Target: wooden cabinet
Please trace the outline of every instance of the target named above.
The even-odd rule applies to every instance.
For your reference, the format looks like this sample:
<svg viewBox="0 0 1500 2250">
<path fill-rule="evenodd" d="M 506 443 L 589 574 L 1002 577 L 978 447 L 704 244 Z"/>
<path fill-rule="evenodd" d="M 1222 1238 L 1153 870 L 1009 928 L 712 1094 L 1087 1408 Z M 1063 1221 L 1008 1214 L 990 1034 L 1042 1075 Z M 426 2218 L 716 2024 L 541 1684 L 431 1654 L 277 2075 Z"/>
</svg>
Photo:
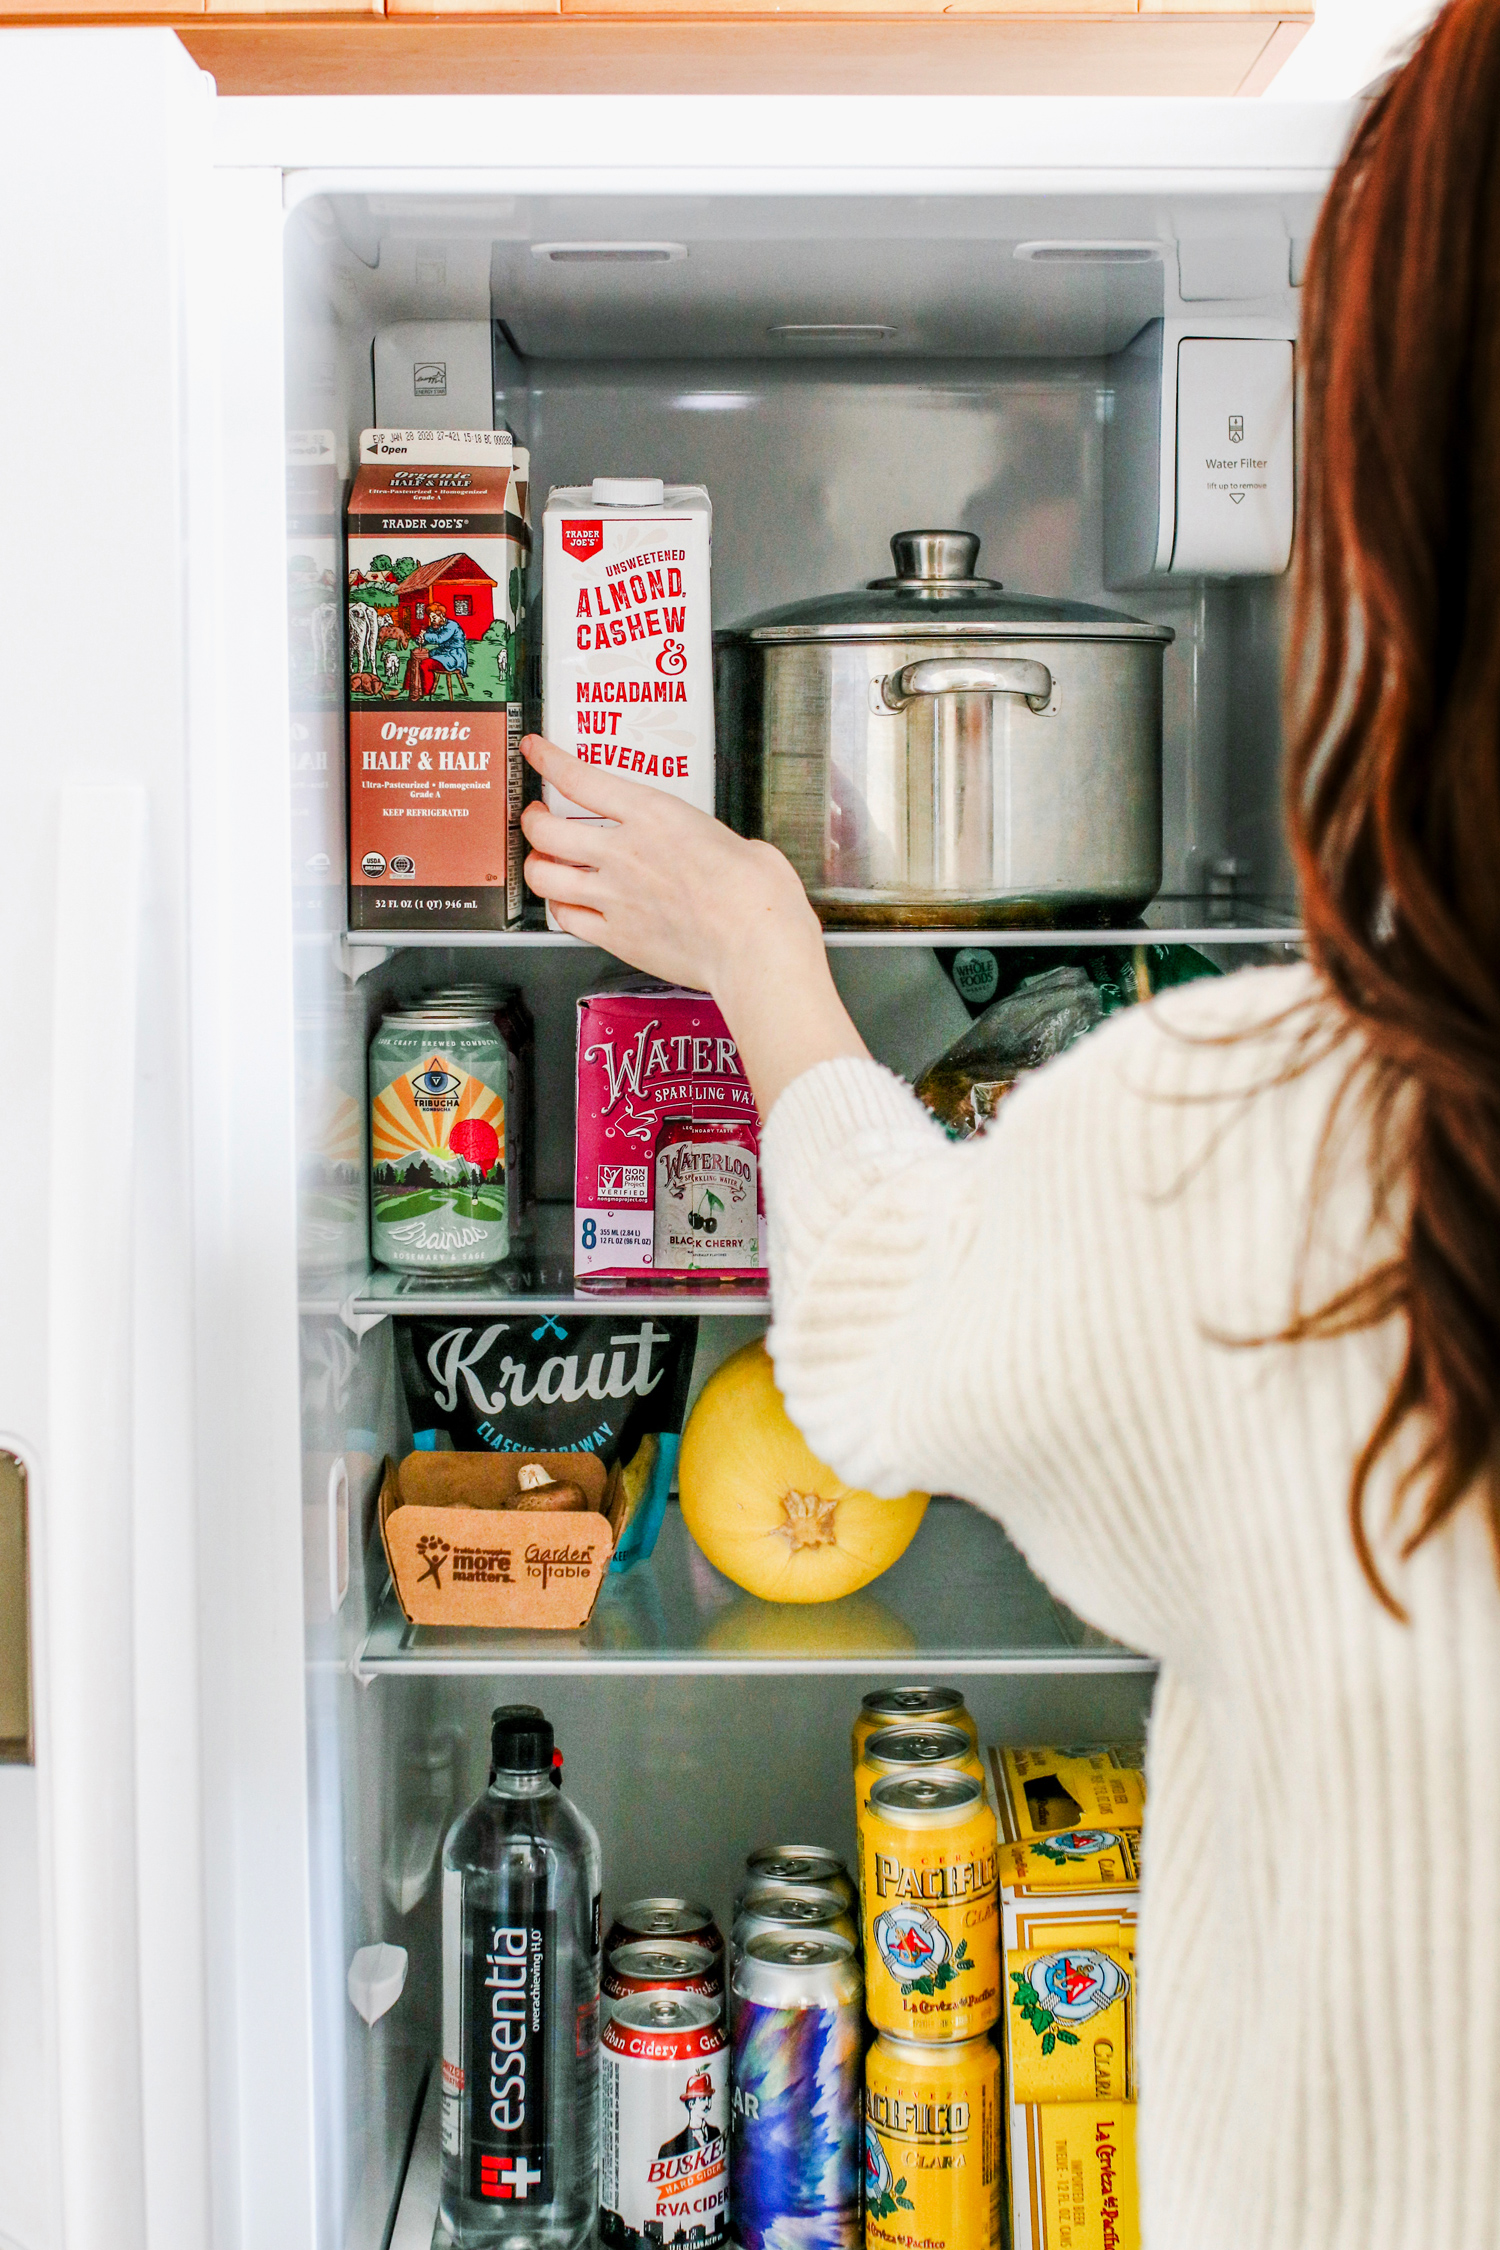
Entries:
<svg viewBox="0 0 1500 2250">
<path fill-rule="evenodd" d="M 590 94 L 1252 96 L 1264 91 L 1310 25 L 1313 12 L 1264 0 L 839 0 L 176 0 L 0 0 L 0 25 L 39 21 L 167 23 L 225 95 Z"/>
</svg>

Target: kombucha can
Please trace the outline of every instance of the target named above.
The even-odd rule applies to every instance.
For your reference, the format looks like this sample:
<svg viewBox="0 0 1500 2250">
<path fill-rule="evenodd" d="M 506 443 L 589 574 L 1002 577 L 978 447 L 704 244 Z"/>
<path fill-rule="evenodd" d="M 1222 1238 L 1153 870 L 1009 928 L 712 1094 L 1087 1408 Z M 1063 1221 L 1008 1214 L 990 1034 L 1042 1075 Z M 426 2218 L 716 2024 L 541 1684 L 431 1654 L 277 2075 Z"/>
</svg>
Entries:
<svg viewBox="0 0 1500 2250">
<path fill-rule="evenodd" d="M 607 2009 L 617 2001 L 647 1992 L 668 1991 L 723 2000 L 724 1983 L 722 1958 L 700 1944 L 674 1939 L 654 1939 L 618 1946 L 606 1956 L 600 1990 Z"/>
<path fill-rule="evenodd" d="M 737 1908 L 749 1891 L 765 1884 L 798 1887 L 810 1886 L 835 1892 L 852 1911 L 857 1905 L 857 1891 L 841 1858 L 821 1845 L 775 1844 L 758 1848 L 746 1858 L 747 1875 L 736 1903 Z"/>
<path fill-rule="evenodd" d="M 854 2250 L 861 2240 L 861 2114 L 863 2039 L 860 1973 L 846 1938 L 778 1931 L 753 1936 L 734 1964 L 730 2194 L 731 2235 L 739 2250 Z"/>
<path fill-rule="evenodd" d="M 534 1223 L 536 1198 L 535 1169 L 536 1114 L 534 1058 L 535 1038 L 533 1019 L 519 990 L 513 986 L 475 982 L 439 988 L 424 995 L 422 1007 L 471 1015 L 477 1010 L 494 1019 L 507 1051 L 506 1126 L 506 1176 L 509 1231 L 513 1242 L 529 1233 Z"/>
<path fill-rule="evenodd" d="M 865 1694 L 851 1736 L 852 1763 L 858 1766 L 866 1740 L 875 1731 L 890 1726 L 940 1723 L 962 1728 L 975 1748 L 979 1747 L 977 1729 L 960 1692 L 950 1687 L 911 1685 L 875 1689 Z"/>
<path fill-rule="evenodd" d="M 744 1950 L 751 1937 L 766 1931 L 781 1930 L 813 1935 L 833 1933 L 845 1938 L 857 1951 L 859 1939 L 857 1922 L 845 1903 L 834 1892 L 802 1887 L 767 1885 L 751 1890 L 743 1900 L 732 1929 L 731 1946 L 736 1955 Z"/>
<path fill-rule="evenodd" d="M 643 2250 L 676 2240 L 707 2250 L 724 2240 L 728 2216 L 728 2049 L 718 2000 L 708 1997 L 659 1990 L 618 1999 L 601 2037 L 600 2242 L 611 2250 Z"/>
<path fill-rule="evenodd" d="M 927 2046 L 881 2032 L 866 2057 L 864 2152 L 866 2250 L 999 2250 L 1001 2219 L 1000 2057 L 989 2037 Z"/>
<path fill-rule="evenodd" d="M 863 1825 L 863 1915 L 867 2012 L 876 2029 L 921 2042 L 967 2040 L 991 2028 L 999 2014 L 998 1844 L 996 1820 L 982 1784 L 972 1776 L 941 1768 L 908 1776 L 888 1776 L 873 1783 Z"/>
<path fill-rule="evenodd" d="M 477 1008 L 469 1012 L 418 1007 L 388 1011 L 370 1048 L 372 1253 L 381 1263 L 401 1272 L 453 1276 L 481 1273 L 507 1258 L 509 1245 L 506 1127 L 507 1053 L 494 1020 Z"/>
<path fill-rule="evenodd" d="M 682 1897 L 652 1896 L 631 1902 L 617 1912 L 604 1940 L 604 1954 L 607 1959 L 619 1946 L 642 1940 L 681 1939 L 707 1948 L 722 1965 L 725 1943 L 709 1907 Z"/>
</svg>

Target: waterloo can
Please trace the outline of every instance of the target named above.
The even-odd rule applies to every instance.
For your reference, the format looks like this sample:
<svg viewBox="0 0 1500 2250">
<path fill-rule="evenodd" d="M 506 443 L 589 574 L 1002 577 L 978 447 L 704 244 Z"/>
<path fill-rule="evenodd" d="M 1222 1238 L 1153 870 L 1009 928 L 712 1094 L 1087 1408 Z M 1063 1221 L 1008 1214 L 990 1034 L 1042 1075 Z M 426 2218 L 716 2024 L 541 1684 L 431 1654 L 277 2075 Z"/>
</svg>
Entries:
<svg viewBox="0 0 1500 2250">
<path fill-rule="evenodd" d="M 724 1990 L 723 1959 L 698 1943 L 674 1939 L 651 1939 L 618 1946 L 606 1955 L 600 1991 L 606 2005 L 650 1991 L 667 1991 L 722 2000 Z"/>
<path fill-rule="evenodd" d="M 876 2029 L 923 2042 L 969 2039 L 989 2029 L 999 2016 L 998 1842 L 996 1820 L 982 1784 L 969 1775 L 939 1769 L 907 1777 L 889 1776 L 874 1782 L 862 1826 L 862 1885 L 867 2012 Z"/>
<path fill-rule="evenodd" d="M 728 2220 L 728 2049 L 717 2000 L 683 1992 L 636 1993 L 615 2001 L 601 2038 L 600 2241 L 611 2250 L 661 2250 L 662 2243 L 691 2242 L 696 2250 L 710 2250 L 725 2239 Z"/>
<path fill-rule="evenodd" d="M 792 1843 L 763 1846 L 747 1855 L 746 1877 L 736 1902 L 737 1909 L 750 1890 L 765 1884 L 798 1887 L 808 1886 L 835 1892 L 851 1911 L 858 1906 L 857 1890 L 841 1858 L 824 1846 Z"/>
<path fill-rule="evenodd" d="M 680 1939 L 706 1947 L 722 1965 L 725 1942 L 709 1907 L 682 1897 L 660 1895 L 643 1898 L 628 1903 L 617 1912 L 603 1941 L 606 1958 L 620 1946 L 643 1940 Z"/>
<path fill-rule="evenodd" d="M 916 2043 L 882 2032 L 865 2057 L 864 2143 L 865 2250 L 1000 2250 L 1002 2186 L 999 2052 L 987 2036 L 935 2046 Z"/>
<path fill-rule="evenodd" d="M 852 1762 L 857 1767 L 867 1739 L 874 1731 L 895 1725 L 922 1724 L 945 1724 L 961 1728 L 978 1750 L 978 1731 L 959 1690 L 945 1686 L 907 1685 L 874 1689 L 863 1696 L 851 1739 Z"/>
<path fill-rule="evenodd" d="M 966 1731 L 952 1725 L 925 1723 L 895 1725 L 877 1730 L 867 1737 L 862 1756 L 855 1769 L 856 1818 L 861 1817 L 874 1781 L 891 1775 L 938 1767 L 961 1771 L 984 1783 L 984 1767 Z"/>
<path fill-rule="evenodd" d="M 836 1936 L 770 1932 L 752 1937 L 736 1960 L 733 1978 L 733 2094 L 731 2118 L 731 2233 L 738 2250 L 855 2250 L 861 2239 L 862 1980 L 847 1939 Z"/>
<path fill-rule="evenodd" d="M 831 1933 L 847 1938 L 857 1950 L 859 1939 L 858 1922 L 840 1897 L 831 1891 L 802 1887 L 763 1885 L 749 1891 L 741 1901 L 731 1933 L 731 1947 L 736 1954 L 742 1951 L 751 1937 L 765 1931 L 781 1930 L 811 1935 Z"/>
<path fill-rule="evenodd" d="M 657 1271 L 742 1270 L 759 1266 L 758 1127 L 749 1121 L 726 1118 L 696 1118 L 690 1114 L 666 1118 L 658 1133 L 654 1151 L 653 1262 Z"/>
<path fill-rule="evenodd" d="M 370 1049 L 372 1252 L 378 1261 L 401 1272 L 450 1276 L 481 1273 L 503 1261 L 509 1253 L 506 1115 L 507 1054 L 497 1026 L 485 1013 L 414 1007 L 387 1012 Z"/>
</svg>

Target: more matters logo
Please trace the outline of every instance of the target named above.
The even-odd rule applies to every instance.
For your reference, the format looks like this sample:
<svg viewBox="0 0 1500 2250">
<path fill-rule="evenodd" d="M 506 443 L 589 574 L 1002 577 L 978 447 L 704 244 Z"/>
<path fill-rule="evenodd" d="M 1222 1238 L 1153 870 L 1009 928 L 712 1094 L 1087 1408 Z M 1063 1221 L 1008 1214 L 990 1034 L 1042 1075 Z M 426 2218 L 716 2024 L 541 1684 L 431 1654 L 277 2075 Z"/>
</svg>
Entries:
<svg viewBox="0 0 1500 2250">
<path fill-rule="evenodd" d="M 577 560 L 588 560 L 602 549 L 603 527 L 601 522 L 572 519 L 564 519 L 561 528 L 562 547 L 565 553 Z"/>
</svg>

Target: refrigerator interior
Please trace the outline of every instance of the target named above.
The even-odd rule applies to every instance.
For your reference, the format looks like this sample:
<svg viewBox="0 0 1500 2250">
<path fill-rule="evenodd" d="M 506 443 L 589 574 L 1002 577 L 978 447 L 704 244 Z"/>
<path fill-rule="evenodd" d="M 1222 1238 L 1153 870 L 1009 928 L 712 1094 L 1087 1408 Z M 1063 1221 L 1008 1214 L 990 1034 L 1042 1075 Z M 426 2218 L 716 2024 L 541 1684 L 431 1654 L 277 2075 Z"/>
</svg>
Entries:
<svg viewBox="0 0 1500 2250">
<path fill-rule="evenodd" d="M 714 622 L 881 576 L 893 531 L 949 523 L 981 534 L 980 569 L 1021 590 L 1105 603 L 1173 628 L 1166 664 L 1163 888 L 1153 926 L 1195 935 L 1219 965 L 1287 956 L 1295 926 L 1278 806 L 1282 578 L 1159 578 L 1122 589 L 1105 583 L 1106 450 L 1121 354 L 1152 321 L 1196 324 L 1194 334 L 1295 333 L 1297 266 L 1317 195 L 1270 185 L 1259 193 L 902 195 L 323 193 L 293 203 L 285 230 L 288 429 L 328 431 L 345 481 L 364 425 L 492 418 L 530 446 L 534 527 L 548 488 L 610 471 L 706 484 L 714 501 Z M 545 1706 L 566 1757 L 566 1786 L 601 1831 L 606 1913 L 642 1892 L 688 1892 L 726 1914 L 745 1851 L 774 1835 L 853 1847 L 847 1732 L 863 1688 L 899 1676 L 959 1683 L 988 1742 L 1139 1738 L 1153 1670 L 1059 1611 L 997 1531 L 957 1502 L 936 1502 L 909 1555 L 863 1596 L 789 1617 L 739 1594 L 693 1551 L 673 1506 L 655 1559 L 613 1579 L 583 1635 L 444 1635 L 405 1629 L 389 1593 L 374 1506 L 382 1458 L 410 1442 L 388 1307 L 364 1266 L 364 1054 L 384 1005 L 478 973 L 520 985 L 536 1019 L 542 1252 L 524 1291 L 445 1299 L 457 1316 L 568 1320 L 574 999 L 613 964 L 542 931 L 448 945 L 349 943 L 343 935 L 342 643 L 328 657 L 304 615 L 291 635 L 299 1156 L 342 1152 L 336 1175 L 309 1172 L 301 1209 L 303 1470 L 320 2246 L 378 2250 L 390 2239 L 421 2092 L 439 2040 L 437 1861 L 445 1825 L 483 1783 L 489 1708 L 520 1696 Z M 829 945 L 834 975 L 875 1054 L 912 1076 L 969 1023 L 967 1013 L 922 932 Z M 445 403 L 375 395 L 376 337 L 439 322 L 455 378 Z M 385 1944 L 407 1956 L 401 1996 L 369 2024 L 351 2002 L 348 1973 L 358 1949 Z M 729 1293 L 703 1305 L 695 1382 L 764 1323 L 764 1310 Z M 336 596 L 342 573 L 333 526 L 292 522 L 289 553 L 311 555 Z M 431 2240 L 417 2167 L 395 2240 Z"/>
</svg>

